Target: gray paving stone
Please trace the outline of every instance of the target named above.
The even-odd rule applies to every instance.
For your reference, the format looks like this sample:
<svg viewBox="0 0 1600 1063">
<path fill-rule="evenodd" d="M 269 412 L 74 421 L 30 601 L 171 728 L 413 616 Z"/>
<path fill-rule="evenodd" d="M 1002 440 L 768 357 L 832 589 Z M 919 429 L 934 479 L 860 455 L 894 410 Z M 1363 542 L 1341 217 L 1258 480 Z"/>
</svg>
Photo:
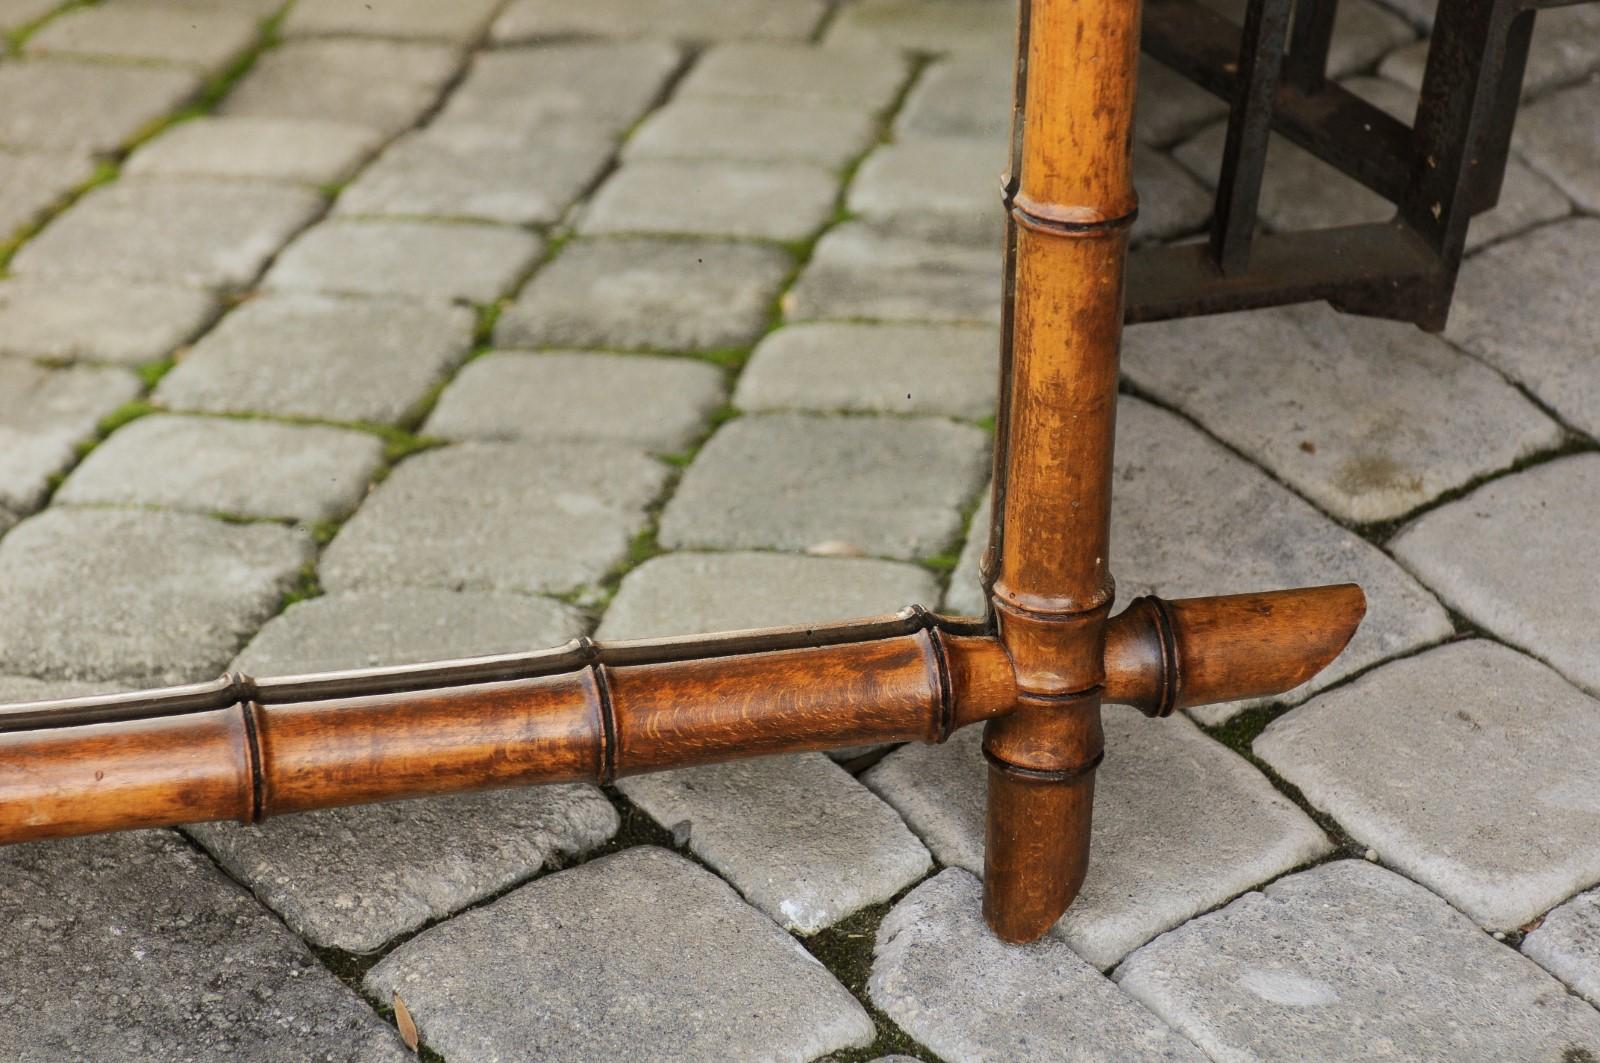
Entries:
<svg viewBox="0 0 1600 1063">
<path fill-rule="evenodd" d="M 1431 33 L 1437 5 L 1430 0 L 1381 0 L 1385 6 L 1416 26 L 1424 33 Z"/>
<path fill-rule="evenodd" d="M 9 960 L 1 995 L 11 1019 L 0 1026 L 0 1054 L 18 1063 L 52 1063 L 63 1059 L 235 1060 L 251 1063 L 290 1059 L 345 1063 L 401 1063 L 410 1058 L 396 1034 L 355 994 L 340 984 L 277 920 L 170 831 L 143 832 L 10 847 L 0 853 L 0 944 Z"/>
<path fill-rule="evenodd" d="M 868 109 L 843 106 L 800 106 L 763 101 L 679 98 L 651 114 L 630 137 L 624 149 L 625 159 L 724 160 L 763 162 L 797 162 L 837 168 L 865 152 L 877 137 L 877 120 Z"/>
<path fill-rule="evenodd" d="M 1095 967 L 1107 969 L 1146 941 L 1258 884 L 1326 854 L 1332 848 L 1320 829 L 1244 760 L 1182 718 L 1153 722 L 1131 708 L 1112 706 L 1103 710 L 1107 753 L 1097 781 L 1090 868 L 1080 896 L 1052 931 Z M 981 752 L 982 728 L 972 726 L 941 746 L 906 745 L 863 775 L 864 783 L 901 813 L 941 863 L 983 873 L 987 764 Z"/>
<path fill-rule="evenodd" d="M 0 0 L 0 28 L 8 31 L 24 27 L 42 18 L 59 6 L 60 0 Z"/>
<path fill-rule="evenodd" d="M 1213 196 L 1167 155 L 1140 144 L 1135 144 L 1133 159 L 1133 173 L 1139 197 L 1139 213 L 1132 230 L 1132 239 L 1135 244 L 1153 240 L 1164 240 L 1200 230 L 1210 216 L 1213 208 Z"/>
<path fill-rule="evenodd" d="M 175 409 L 216 412 L 253 412 L 341 421 L 366 421 L 391 424 L 404 419 L 431 388 L 465 357 L 471 345 L 473 318 L 469 309 L 390 299 L 342 299 L 304 293 L 268 293 L 243 303 L 197 343 L 178 367 L 164 377 L 154 394 L 155 401 Z"/>
<path fill-rule="evenodd" d="M 212 320 L 216 310 L 216 298 L 203 291 L 164 286 L 78 281 L 57 282 L 12 278 L 0 284 L 0 354 L 48 359 L 101 361 L 133 365 L 162 359 L 194 336 Z"/>
<path fill-rule="evenodd" d="M 1394 216 L 1395 206 L 1282 137 L 1272 138 L 1260 204 L 1261 218 L 1279 230 L 1297 230 L 1386 221 Z M 1499 206 L 1475 219 L 1469 229 L 1467 245 L 1469 251 L 1536 224 L 1561 217 L 1570 211 L 1570 205 L 1553 184 L 1514 158 L 1508 164 Z M 1211 126 L 1177 149 L 1176 157 L 1209 184 L 1214 186 L 1226 132 L 1226 122 Z M 1414 96 L 1376 78 L 1357 78 L 1345 86 L 1410 123 L 1415 106 Z"/>
<path fill-rule="evenodd" d="M 1600 456 L 1580 455 L 1553 462 L 1487 484 L 1466 497 L 1426 514 L 1389 543 L 1397 558 L 1476 624 L 1541 658 L 1589 691 L 1600 694 L 1600 663 L 1586 622 L 1600 593 L 1600 572 L 1589 562 L 1600 539 L 1591 503 L 1600 489 Z"/>
<path fill-rule="evenodd" d="M 1340 4 L 1336 15 L 1327 68 L 1332 77 L 1342 77 L 1370 68 L 1389 52 L 1414 40 L 1418 32 L 1404 19 L 1371 0 L 1349 0 Z"/>
<path fill-rule="evenodd" d="M 755 41 L 720 44 L 706 51 L 673 93 L 675 99 L 725 98 L 751 100 L 774 100 L 793 105 L 850 106 L 877 113 L 892 103 L 908 72 L 906 63 L 874 49 L 819 48 L 806 44 Z"/>
<path fill-rule="evenodd" d="M 321 565 L 322 583 L 332 591 L 404 586 L 533 593 L 589 590 L 626 556 L 629 541 L 645 524 L 645 506 L 658 494 L 665 479 L 665 468 L 632 448 L 605 442 L 547 442 L 536 445 L 465 443 L 417 455 L 398 466 L 329 545 Z"/>
<path fill-rule="evenodd" d="M 51 208 L 69 192 L 89 179 L 94 173 L 93 160 L 85 154 L 69 152 L 16 152 L 0 150 L 0 239 L 8 238 L 22 228 L 43 219 Z"/>
<path fill-rule="evenodd" d="M 723 0 L 709 5 L 697 0 L 597 0 L 578 6 L 558 0 L 512 0 L 493 25 L 492 36 L 496 43 L 519 42 L 571 35 L 660 36 L 691 40 L 724 40 L 754 38 L 797 40 L 808 37 L 827 9 L 824 0 L 791 0 L 777 4 L 767 0 Z"/>
<path fill-rule="evenodd" d="M 596 788 L 580 785 L 557 785 L 319 811 L 276 819 L 257 826 L 213 822 L 187 828 L 228 873 L 250 887 L 259 899 L 283 916 L 289 927 L 314 945 L 370 954 L 397 936 L 454 913 L 572 857 L 581 855 L 606 842 L 621 824 L 617 812 Z"/>
<path fill-rule="evenodd" d="M 1572 205 L 1556 184 L 1514 156 L 1508 162 L 1499 203 L 1495 208 L 1474 218 L 1468 233 L 1466 248 L 1469 254 L 1493 242 L 1499 241 L 1539 224 L 1560 219 L 1571 213 Z"/>
<path fill-rule="evenodd" d="M 1394 206 L 1297 146 L 1275 135 L 1270 142 L 1259 207 L 1260 219 L 1279 230 L 1303 230 L 1386 220 L 1394 215 Z M 1209 185 L 1214 188 L 1226 133 L 1226 121 L 1214 124 L 1179 146 L 1173 156 Z"/>
<path fill-rule="evenodd" d="M 1555 93 L 1524 109 L 1518 116 L 1516 145 L 1534 167 L 1549 177 L 1565 193 L 1590 212 L 1600 212 L 1600 114 L 1600 79 L 1593 80 Z"/>
<path fill-rule="evenodd" d="M 830 411 L 939 414 L 975 419 L 993 414 L 997 387 L 998 330 L 983 326 L 875 325 L 841 323 L 803 323 L 777 330 L 763 339 L 741 377 L 733 400 L 740 409 L 755 411 L 790 408 Z"/>
<path fill-rule="evenodd" d="M 0 705 L 10 705 L 108 693 L 106 684 L 41 680 L 26 676 L 0 675 Z"/>
<path fill-rule="evenodd" d="M 800 1060 L 871 1042 L 875 1028 L 862 1007 L 798 944 L 713 876 L 665 850 L 642 846 L 540 880 L 431 930 L 398 948 L 366 976 L 365 987 L 384 1000 L 397 993 L 406 1003 L 426 1044 L 451 1058 L 510 1058 L 533 1050 L 575 1063 L 623 1058 L 645 1046 L 659 1059 Z M 518 947 L 503 947 L 509 935 Z"/>
<path fill-rule="evenodd" d="M 1272 723 L 1253 743 L 1255 753 L 1387 863 L 1442 895 L 1483 926 L 1502 930 L 1516 928 L 1600 877 L 1600 802 L 1593 783 L 1600 770 L 1600 706 L 1544 666 L 1494 643 L 1479 640 L 1455 643 L 1391 664 L 1298 708 Z"/>
<path fill-rule="evenodd" d="M 1113 496 L 1112 569 L 1117 579 L 1120 604 L 1149 592 L 1170 598 L 1350 582 L 1361 584 L 1368 598 L 1368 613 L 1350 645 L 1329 669 L 1278 700 L 1295 703 L 1326 685 L 1387 658 L 1437 642 L 1454 631 L 1445 611 L 1427 591 L 1380 551 L 1320 515 L 1307 504 L 1168 413 L 1129 397 L 1120 401 Z M 1193 710 L 1192 715 L 1206 724 L 1221 723 L 1250 704 L 1232 703 Z M 979 605 L 975 565 L 961 574 L 965 590 L 951 594 L 966 606 Z"/>
<path fill-rule="evenodd" d="M 897 236 L 969 242 L 990 246 L 1000 244 L 1004 228 L 999 175 L 1005 164 L 1004 142 L 950 138 L 908 140 L 880 146 L 864 161 L 850 188 L 847 204 L 854 215 Z M 1212 210 L 1212 197 L 1189 173 L 1165 155 L 1139 144 L 1134 147 L 1134 178 L 1140 194 L 1140 213 L 1133 230 L 1134 242 L 1167 238 L 1198 230 Z"/>
<path fill-rule="evenodd" d="M 201 417 L 149 416 L 125 426 L 100 446 L 72 473 L 56 495 L 56 501 L 71 504 L 108 504 L 158 507 L 250 518 L 288 518 L 310 523 L 340 518 L 358 506 L 383 458 L 383 442 L 373 435 L 336 428 Z"/>
<path fill-rule="evenodd" d="M 1594 338 L 1600 331 L 1600 305 L 1593 299 L 1588 277 L 1594 249 L 1600 243 L 1600 220 L 1577 218 L 1548 226 L 1488 250 L 1466 262 L 1445 336 L 1521 383 L 1571 425 L 1592 434 L 1600 432 L 1600 381 L 1593 372 Z"/>
<path fill-rule="evenodd" d="M 31 512 L 45 501 L 51 478 L 69 468 L 76 459 L 76 445 L 93 439 L 98 421 L 140 394 L 138 377 L 121 369 L 85 367 L 48 368 L 27 362 L 0 358 L 0 512 L 15 517 Z"/>
<path fill-rule="evenodd" d="M 1540 94 L 1558 85 L 1570 83 L 1600 68 L 1600 11 L 1587 4 L 1547 10 L 1537 19 L 1524 80 L 1524 98 Z"/>
<path fill-rule="evenodd" d="M 740 418 L 724 426 L 701 450 L 663 514 L 659 540 L 668 547 L 803 550 L 827 542 L 849 543 L 870 555 L 909 560 L 940 552 L 960 533 L 960 509 L 975 495 L 988 466 L 987 436 L 979 429 L 932 419 L 832 417 L 780 413 Z"/>
<path fill-rule="evenodd" d="M 984 616 L 987 610 L 987 603 L 982 593 L 980 565 L 988 544 L 991 520 L 992 484 L 981 493 L 981 501 L 969 524 L 966 540 L 959 555 L 957 567 L 951 576 L 942 605 L 942 610 L 953 615 Z"/>
<path fill-rule="evenodd" d="M 65 11 L 28 38 L 24 51 L 31 55 L 55 54 L 132 60 L 188 66 L 215 73 L 243 55 L 256 42 L 260 31 L 255 17 L 219 7 L 202 11 L 145 0 L 136 6 L 115 4 L 81 7 Z"/>
<path fill-rule="evenodd" d="M 774 297 L 793 266 L 790 258 L 777 248 L 703 241 L 634 239 L 575 240 L 537 274 L 499 320 L 494 339 L 503 346 L 619 348 L 689 351 L 744 346 L 765 332 Z"/>
<path fill-rule="evenodd" d="M 321 198 L 311 189 L 195 179 L 140 178 L 119 181 L 96 188 L 24 246 L 11 265 L 18 275 L 62 279 L 105 279 L 219 287 L 240 287 L 251 283 L 274 252 L 323 208 Z"/>
<path fill-rule="evenodd" d="M 1330 76 L 1341 78 L 1374 65 L 1383 55 L 1419 36 L 1409 17 L 1403 17 L 1375 0 L 1353 0 L 1338 6 L 1327 66 Z M 1238 25 L 1244 22 L 1247 0 L 1211 0 L 1207 4 Z"/>
<path fill-rule="evenodd" d="M 1600 67 L 1600 11 L 1587 4 L 1543 10 L 1537 19 L 1522 88 L 1522 100 L 1542 95 L 1555 87 L 1573 82 Z M 1386 55 L 1379 67 L 1379 74 L 1414 88 L 1421 88 L 1429 41 L 1422 40 Z M 1430 24 L 1435 5 L 1427 0 L 1417 0 Z"/>
<path fill-rule="evenodd" d="M 919 1042 L 945 1058 L 969 1060 L 1203 1060 L 1195 1048 L 1126 996 L 1062 943 L 1051 938 L 1025 947 L 1006 946 L 982 923 L 979 880 L 952 867 L 915 889 L 890 912 L 878 930 L 869 992 L 874 1003 Z"/>
<path fill-rule="evenodd" d="M 938 595 L 937 580 L 925 568 L 903 563 L 861 558 L 827 558 L 751 552 L 676 553 L 655 557 L 626 574 L 596 633 L 602 639 L 646 638 L 813 623 L 891 614 L 911 604 L 931 605 Z"/>
<path fill-rule="evenodd" d="M 1160 938 L 1127 960 L 1117 973 L 1120 986 L 1198 1044 L 1214 1059 L 1366 1059 L 1491 1061 L 1578 1058 L 1600 1048 L 1600 1014 L 1566 994 L 1562 986 L 1525 959 L 1497 943 L 1428 891 L 1365 861 L 1341 861 L 1285 878 Z"/>
<path fill-rule="evenodd" d="M 204 117 L 181 123 L 137 150 L 125 165 L 124 172 L 132 175 L 199 176 L 288 181 L 312 184 L 332 184 L 346 180 L 381 143 L 380 134 L 364 126 L 311 119 L 238 117 Z"/>
<path fill-rule="evenodd" d="M 256 676 L 280 676 L 429 662 L 555 647 L 586 631 L 583 615 L 565 604 L 549 599 L 516 594 L 463 593 L 423 587 L 328 594 L 301 601 L 266 623 L 234 661 L 232 668 Z"/>
<path fill-rule="evenodd" d="M 8 608 L 0 614 L 0 671 L 50 678 L 152 685 L 208 680 L 220 675 L 246 636 L 272 614 L 313 552 L 310 538 L 294 530 L 266 524 L 237 525 L 189 514 L 129 510 L 52 508 L 14 527 L 0 543 L 0 586 L 5 587 Z"/>
<path fill-rule="evenodd" d="M 984 820 L 987 798 L 987 765 L 982 748 L 984 727 L 968 727 L 955 733 L 943 744 L 909 743 L 896 750 L 861 775 L 861 782 L 895 809 L 940 863 L 981 875 L 984 870 Z M 1112 788 L 1114 763 L 1109 760 L 1096 781 L 1096 803 Z M 1098 807 L 1093 822 L 1101 835 L 1111 827 L 1108 819 Z M 1092 871 L 1097 871 L 1102 848 L 1096 836 Z"/>
<path fill-rule="evenodd" d="M 433 104 L 462 61 L 458 51 L 443 45 L 347 37 L 343 38 L 292 40 L 262 55 L 220 104 L 219 112 L 227 115 L 330 120 L 370 127 L 390 135 L 414 123 Z"/>
<path fill-rule="evenodd" d="M 1377 68 L 1377 75 L 1420 92 L 1426 65 L 1427 54 L 1431 44 L 1431 38 L 1424 38 L 1390 52 L 1380 62 Z M 1429 23 L 1432 19 L 1433 5 L 1427 3 Z M 1423 0 L 1406 0 L 1415 3 L 1420 7 L 1424 6 Z"/>
<path fill-rule="evenodd" d="M 629 161 L 600 188 L 581 217 L 578 228 L 582 233 L 664 233 L 697 236 L 727 236 L 789 241 L 802 240 L 819 230 L 832 216 L 837 189 L 837 178 L 826 170 L 809 164 L 667 161 Z"/>
<path fill-rule="evenodd" d="M 543 241 L 535 234 L 498 226 L 420 221 L 335 219 L 307 231 L 281 253 L 263 283 L 271 288 L 491 302 L 503 294 L 529 269 L 543 248 Z"/>
<path fill-rule="evenodd" d="M 1384 659 L 1443 639 L 1453 632 L 1446 613 L 1428 592 L 1380 551 L 1318 514 L 1306 503 L 1170 415 L 1132 399 L 1120 403 L 1117 468 L 1114 484 L 1112 569 L 1118 578 L 1119 604 L 1152 592 L 1169 598 L 1349 582 L 1360 583 L 1367 596 L 1368 611 L 1362 625 L 1342 655 L 1324 672 L 1278 700 L 1292 704 L 1329 684 Z M 1219 723 L 1249 704 L 1233 703 L 1193 711 L 1205 723 Z"/>
<path fill-rule="evenodd" d="M 846 204 L 852 214 L 894 236 L 998 246 L 1004 230 L 1004 212 L 1001 204 L 999 174 L 1005 163 L 1003 141 L 948 138 L 912 139 L 878 146 L 862 163 L 849 188 Z"/>
<path fill-rule="evenodd" d="M 1540 926 L 1524 938 L 1521 951 L 1554 975 L 1591 1003 L 1600 1006 L 1600 891 L 1593 890 L 1574 898 L 1546 915 Z"/>
<path fill-rule="evenodd" d="M 123 145 L 147 126 L 178 108 L 201 87 L 201 76 L 195 71 L 66 59 L 19 59 L 0 64 L 0 142 L 10 147 L 107 152 Z"/>
<path fill-rule="evenodd" d="M 858 0 L 843 6 L 830 24 L 824 40 L 827 45 L 873 47 L 889 52 L 900 50 L 919 52 L 975 51 L 1003 59 L 1015 50 L 1016 16 L 1011 3 L 974 3 L 969 0 Z"/>
<path fill-rule="evenodd" d="M 1134 126 L 1135 137 L 1139 142 L 1158 147 L 1167 147 L 1228 112 L 1226 105 L 1219 99 L 1157 61 L 1141 55 L 1137 75 L 1138 85 Z"/>
<path fill-rule="evenodd" d="M 818 241 L 811 260 L 791 291 L 785 296 L 783 310 L 791 320 L 828 319 L 998 324 L 1001 286 L 1001 258 L 998 246 L 965 246 L 944 242 L 904 238 L 858 222 L 834 227 Z"/>
<path fill-rule="evenodd" d="M 663 451 L 682 449 L 693 441 L 725 398 L 722 372 L 711 364 L 693 359 L 583 352 L 495 352 L 470 363 L 442 394 L 424 429 L 426 434 L 455 439 L 609 439 Z"/>
<path fill-rule="evenodd" d="M 411 134 L 394 143 L 341 194 L 338 203 L 339 213 L 469 219 L 520 225 L 553 223 L 598 178 L 616 149 L 611 137 L 580 126 L 552 127 L 537 148 L 512 142 L 476 126 L 447 126 Z"/>
<path fill-rule="evenodd" d="M 273 15 L 284 6 L 280 0 L 157 0 L 164 6 L 171 8 L 205 12 L 221 9 L 248 13 L 260 19 L 265 19 Z M 146 0 L 134 0 L 134 2 L 146 2 Z"/>
<path fill-rule="evenodd" d="M 965 55 L 960 53 L 942 58 L 927 67 L 907 95 L 893 125 L 899 142 L 922 138 L 978 140 L 992 146 L 996 154 L 991 154 L 991 189 L 998 198 L 998 174 L 1005 162 L 1005 146 L 1010 128 L 1013 83 L 1012 63 L 997 61 L 992 54 Z"/>
<path fill-rule="evenodd" d="M 1460 486 L 1563 443 L 1564 431 L 1488 367 L 1415 328 L 1340 314 L 1319 304 L 1132 327 L 1125 333 L 1123 370 L 1142 390 L 1188 414 L 1229 444 L 1341 519 L 1364 522 L 1394 519 Z"/>
<path fill-rule="evenodd" d="M 932 869 L 930 855 L 895 813 L 842 768 L 820 752 L 657 773 L 620 780 L 618 786 L 625 795 L 677 838 L 686 838 L 689 850 L 728 880 L 745 899 L 787 929 L 800 934 L 815 934 L 865 906 L 886 901 Z"/>
<path fill-rule="evenodd" d="M 464 78 L 430 126 L 435 130 L 471 127 L 509 143 L 540 145 L 551 126 L 579 125 L 599 135 L 619 136 L 654 103 L 683 59 L 678 48 L 660 40 L 622 43 L 580 42 L 478 52 Z"/>
<path fill-rule="evenodd" d="M 315 35 L 366 35 L 383 37 L 437 39 L 466 43 L 484 32 L 497 9 L 501 6 L 501 0 L 456 0 L 442 4 L 434 0 L 387 0 L 379 5 L 366 0 L 318 0 L 292 7 L 283 25 L 284 33 L 290 36 Z"/>
</svg>

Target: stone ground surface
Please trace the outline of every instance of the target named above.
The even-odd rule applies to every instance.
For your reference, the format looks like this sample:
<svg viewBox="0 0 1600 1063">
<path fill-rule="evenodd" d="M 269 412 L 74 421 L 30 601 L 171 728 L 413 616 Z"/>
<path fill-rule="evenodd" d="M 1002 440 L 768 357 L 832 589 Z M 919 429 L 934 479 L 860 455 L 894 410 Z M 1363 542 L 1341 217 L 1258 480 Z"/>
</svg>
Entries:
<svg viewBox="0 0 1600 1063">
<path fill-rule="evenodd" d="M 0 0 L 0 703 L 204 680 L 228 668 L 268 676 L 537 649 L 581 635 L 633 638 L 882 614 L 910 605 L 981 613 L 976 568 L 984 537 L 1001 266 L 994 184 L 1005 154 L 1012 5 L 996 0 Z M 1368 620 L 1335 666 L 1289 696 L 1157 723 L 1109 710 L 1092 862 L 1080 901 L 1041 944 L 1001 946 L 979 917 L 984 769 L 975 729 L 939 747 L 882 747 L 637 777 L 611 789 L 567 784 L 0 850 L 0 1059 L 401 1060 L 400 1005 L 432 1060 L 1381 1059 L 1600 1060 L 1600 569 L 1600 314 L 1592 266 L 1600 244 L 1600 15 L 1591 4 L 1541 14 L 1502 205 L 1474 225 L 1457 302 L 1443 336 L 1306 307 L 1130 329 L 1119 420 L 1112 564 L 1122 600 L 1357 580 L 1370 596 Z M 1223 113 L 1218 101 L 1144 60 L 1134 168 L 1145 202 L 1135 241 L 1184 240 L 1204 230 Z M 1342 84 L 1404 119 L 1415 100 L 1431 2 L 1345 0 L 1332 54 Z M 1270 156 L 1263 217 L 1279 228 L 1371 219 L 1373 198 L 1284 143 Z"/>
</svg>

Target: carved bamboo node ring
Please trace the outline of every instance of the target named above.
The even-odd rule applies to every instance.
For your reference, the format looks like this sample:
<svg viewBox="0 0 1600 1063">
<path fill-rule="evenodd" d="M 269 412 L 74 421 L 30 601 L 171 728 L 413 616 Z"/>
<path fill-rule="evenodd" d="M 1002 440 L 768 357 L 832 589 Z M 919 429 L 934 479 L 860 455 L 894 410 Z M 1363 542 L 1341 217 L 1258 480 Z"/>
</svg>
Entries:
<svg viewBox="0 0 1600 1063">
<path fill-rule="evenodd" d="M 1110 217 L 1090 208 L 1071 208 L 1034 202 L 1024 195 L 1018 194 L 1009 197 L 1008 205 L 1018 224 L 1036 232 L 1067 237 L 1090 238 L 1130 229 L 1139 215 L 1137 206 L 1125 213 Z"/>
<path fill-rule="evenodd" d="M 1337 654 L 1361 617 L 1360 590 L 1345 586 L 1153 605 L 1143 598 L 1106 625 L 1105 687 L 1053 697 L 1019 690 L 1013 662 L 999 636 L 978 624 L 910 609 L 892 617 L 805 628 L 610 644 L 579 640 L 557 650 L 418 666 L 260 680 L 241 675 L 165 691 L 0 708 L 0 843 L 229 817 L 250 823 L 286 812 L 435 793 L 554 781 L 604 781 L 623 775 L 741 757 L 892 741 L 938 742 L 974 723 L 1097 714 L 1100 700 L 1183 706 L 1288 688 Z M 1034 781 L 1076 779 L 1092 773 L 1101 750 L 1052 766 L 1059 749 L 1050 744 L 995 753 L 991 760 Z M 1169 609 L 1177 674 L 1200 678 L 1177 688 L 1153 617 Z"/>
<path fill-rule="evenodd" d="M 1104 758 L 1103 750 L 1084 764 L 1074 769 L 1057 770 L 1032 769 L 1012 764 L 993 755 L 989 750 L 985 748 L 984 756 L 991 766 L 1023 782 L 1057 783 L 1070 782 L 1091 774 L 1097 770 Z"/>
<path fill-rule="evenodd" d="M 1141 633 L 1145 638 L 1153 640 L 1154 660 L 1149 665 L 1158 677 L 1154 699 L 1138 706 L 1153 718 L 1165 718 L 1175 710 L 1182 681 L 1181 671 L 1171 610 L 1165 601 L 1151 594 L 1137 599 L 1129 606 L 1129 613 L 1137 613 L 1143 622 Z"/>
<path fill-rule="evenodd" d="M 990 614 L 980 619 L 936 616 L 919 607 L 871 620 L 614 644 L 581 637 L 557 649 L 441 663 L 267 679 L 238 675 L 167 690 L 0 708 L 0 844 L 213 819 L 259 820 L 279 814 L 425 795 L 553 782 L 607 783 L 627 775 L 767 755 L 897 742 L 942 742 L 960 728 L 982 723 L 989 778 L 983 914 L 1001 939 L 1027 942 L 1046 932 L 1076 896 L 1088 868 L 1095 774 L 1104 756 L 1101 703 L 1127 703 L 1157 718 L 1200 704 L 1285 693 L 1330 664 L 1353 635 L 1366 607 L 1360 588 L 1350 585 L 1168 601 L 1146 595 L 1113 617 L 1114 582 L 1109 568 L 1112 459 L 1128 231 L 1136 216 L 1130 148 L 1139 5 L 1063 0 L 1021 0 L 1008 201 L 991 534 L 980 568 Z"/>
</svg>

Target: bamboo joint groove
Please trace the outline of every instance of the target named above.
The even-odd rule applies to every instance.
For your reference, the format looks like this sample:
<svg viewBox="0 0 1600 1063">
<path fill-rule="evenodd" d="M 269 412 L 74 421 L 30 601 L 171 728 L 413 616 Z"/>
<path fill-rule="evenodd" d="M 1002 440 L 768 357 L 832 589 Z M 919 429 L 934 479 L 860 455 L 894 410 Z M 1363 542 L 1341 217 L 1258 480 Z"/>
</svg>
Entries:
<svg viewBox="0 0 1600 1063">
<path fill-rule="evenodd" d="M 904 741 L 942 742 L 960 728 L 982 723 L 989 776 L 984 914 L 1000 938 L 1022 942 L 1043 935 L 1073 900 L 1087 872 L 1095 774 L 1104 756 L 1101 704 L 1129 704 L 1156 718 L 1201 704 L 1282 693 L 1304 682 L 1338 656 L 1364 615 L 1365 598 L 1353 584 L 1170 601 L 1143 596 L 1113 617 L 1114 582 L 1109 567 L 1112 456 L 1128 230 L 1136 215 L 1130 144 L 1139 5 L 1118 0 L 1021 0 L 1011 156 L 1004 183 L 1007 219 L 992 523 L 981 574 L 989 606 L 986 618 L 950 618 L 914 606 L 892 616 L 828 624 L 632 642 L 577 640 L 551 650 L 400 667 L 261 679 L 237 673 L 183 688 L 0 708 L 0 843 L 227 818 L 256 822 L 272 815 L 415 796 L 551 782 L 609 782 L 627 775 L 765 755 Z"/>
</svg>

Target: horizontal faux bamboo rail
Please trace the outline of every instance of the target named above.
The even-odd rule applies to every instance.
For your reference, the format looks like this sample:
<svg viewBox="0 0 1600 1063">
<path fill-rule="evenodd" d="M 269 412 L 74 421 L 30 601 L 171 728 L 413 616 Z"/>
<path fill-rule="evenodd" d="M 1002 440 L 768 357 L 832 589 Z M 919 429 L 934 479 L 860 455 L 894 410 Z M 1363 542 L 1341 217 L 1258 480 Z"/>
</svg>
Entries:
<svg viewBox="0 0 1600 1063">
<path fill-rule="evenodd" d="M 425 665 L 259 680 L 235 673 L 210 684 L 0 708 L 0 843 L 219 819 L 256 822 L 272 815 L 426 795 L 552 782 L 608 782 L 620 776 L 754 756 L 900 741 L 940 742 L 961 727 L 1018 711 L 1016 672 L 1001 641 L 980 622 L 939 617 L 915 607 L 890 617 L 828 625 L 612 644 L 580 639 L 554 650 Z M 1167 603 L 1142 598 L 1107 626 L 1105 699 L 1133 703 L 1155 716 L 1220 696 L 1247 696 L 1291 687 L 1339 653 L 1361 615 L 1361 592 L 1349 586 Z"/>
</svg>

